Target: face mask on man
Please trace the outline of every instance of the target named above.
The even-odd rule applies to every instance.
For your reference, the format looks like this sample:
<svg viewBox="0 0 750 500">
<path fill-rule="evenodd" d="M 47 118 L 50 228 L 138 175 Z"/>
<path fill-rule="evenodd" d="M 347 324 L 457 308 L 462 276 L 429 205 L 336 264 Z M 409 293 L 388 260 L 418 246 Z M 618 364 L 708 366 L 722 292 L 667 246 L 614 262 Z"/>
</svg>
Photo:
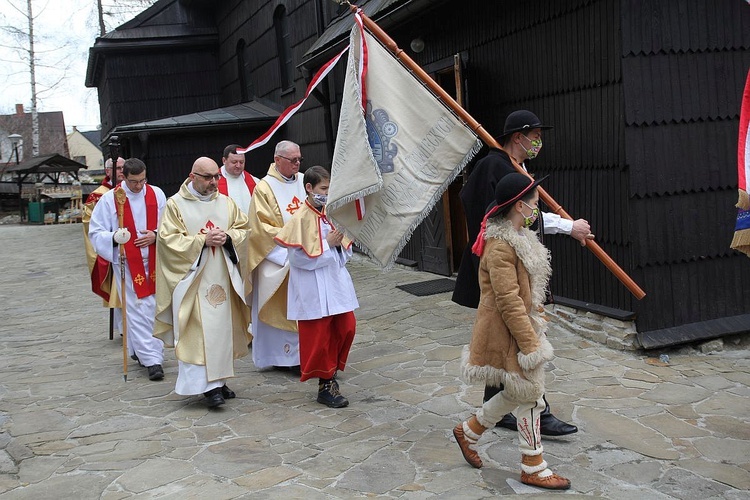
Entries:
<svg viewBox="0 0 750 500">
<path fill-rule="evenodd" d="M 322 206 L 326 205 L 328 196 L 329 195 L 325 194 L 311 193 L 313 202 L 314 205 L 319 207 Z"/>
<path fill-rule="evenodd" d="M 541 138 L 537 139 L 530 139 L 524 135 L 522 136 L 527 139 L 530 143 L 530 147 L 527 149 L 523 144 L 523 140 L 520 144 L 526 153 L 528 159 L 533 159 L 537 157 L 542 147 L 542 142 Z"/>
</svg>

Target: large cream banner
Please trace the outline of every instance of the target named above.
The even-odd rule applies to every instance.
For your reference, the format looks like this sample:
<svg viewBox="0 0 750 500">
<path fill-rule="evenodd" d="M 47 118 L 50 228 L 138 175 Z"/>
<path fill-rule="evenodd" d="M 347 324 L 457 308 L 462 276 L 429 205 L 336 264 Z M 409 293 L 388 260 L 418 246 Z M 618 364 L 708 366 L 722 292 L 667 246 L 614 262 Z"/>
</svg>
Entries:
<svg viewBox="0 0 750 500">
<path fill-rule="evenodd" d="M 373 37 L 364 31 L 366 52 L 362 50 L 360 29 L 355 22 L 350 38 L 350 47 L 338 129 L 332 166 L 327 213 L 337 227 L 343 228 L 359 247 L 385 267 L 391 266 L 418 225 L 430 212 L 448 186 L 481 148 L 481 143 L 473 132 L 467 127 Z M 366 108 L 363 113 L 361 79 L 364 66 Z M 355 201 L 364 198 L 364 211 L 358 210 Z M 366 53 L 365 61 L 360 61 L 362 51 Z"/>
</svg>

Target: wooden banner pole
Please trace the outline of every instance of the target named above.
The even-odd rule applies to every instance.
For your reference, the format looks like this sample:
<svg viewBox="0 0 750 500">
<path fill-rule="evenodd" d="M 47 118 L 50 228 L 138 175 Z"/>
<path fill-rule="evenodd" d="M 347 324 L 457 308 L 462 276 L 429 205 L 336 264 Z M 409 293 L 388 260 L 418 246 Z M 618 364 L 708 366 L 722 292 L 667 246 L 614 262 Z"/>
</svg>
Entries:
<svg viewBox="0 0 750 500">
<path fill-rule="evenodd" d="M 500 144 L 465 110 L 415 62 L 373 21 L 360 10 L 360 15 L 366 28 L 376 38 L 388 49 L 477 135 L 484 143 L 493 148 L 500 148 Z M 646 294 L 624 270 L 593 240 L 585 240 L 585 245 L 617 278 L 633 295 L 636 299 L 641 300 Z M 539 195 L 543 202 L 555 213 L 566 219 L 574 220 L 542 187 L 538 187 Z M 360 9 L 354 5 L 348 4 L 354 14 Z M 529 175 L 517 166 L 517 170 L 525 175 Z"/>
</svg>

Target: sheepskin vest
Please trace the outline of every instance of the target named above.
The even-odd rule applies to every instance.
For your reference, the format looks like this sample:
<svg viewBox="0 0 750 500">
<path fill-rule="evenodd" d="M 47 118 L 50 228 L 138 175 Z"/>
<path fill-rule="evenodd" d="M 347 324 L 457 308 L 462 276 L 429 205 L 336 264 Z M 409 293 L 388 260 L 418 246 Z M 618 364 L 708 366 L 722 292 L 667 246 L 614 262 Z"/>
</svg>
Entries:
<svg viewBox="0 0 750 500">
<path fill-rule="evenodd" d="M 541 243 L 534 232 L 527 229 L 515 230 L 509 220 L 488 221 L 485 237 L 486 242 L 479 268 L 480 299 L 470 345 L 464 348 L 461 367 L 461 376 L 467 383 L 483 383 L 495 386 L 503 385 L 505 397 L 521 402 L 536 400 L 544 394 L 544 364 L 553 357 L 553 349 L 546 337 L 547 323 L 542 306 L 551 273 L 550 256 L 548 251 Z"/>
</svg>

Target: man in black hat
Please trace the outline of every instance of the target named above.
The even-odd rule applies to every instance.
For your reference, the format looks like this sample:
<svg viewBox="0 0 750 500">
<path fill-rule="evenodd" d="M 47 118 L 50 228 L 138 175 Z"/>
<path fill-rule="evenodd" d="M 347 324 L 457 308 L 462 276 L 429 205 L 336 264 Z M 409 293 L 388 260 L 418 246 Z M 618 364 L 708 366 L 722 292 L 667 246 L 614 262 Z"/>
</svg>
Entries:
<svg viewBox="0 0 750 500">
<path fill-rule="evenodd" d="M 462 258 L 457 277 L 452 300 L 461 305 L 473 308 L 478 308 L 480 291 L 478 281 L 479 259 L 471 253 L 471 247 L 479 233 L 481 222 L 488 206 L 494 199 L 495 188 L 500 179 L 506 175 L 517 171 L 515 165 L 526 171 L 525 160 L 536 158 L 542 146 L 542 131 L 553 127 L 544 125 L 535 114 L 527 110 L 517 110 L 510 114 L 506 119 L 502 136 L 498 139 L 503 148 L 491 148 L 488 154 L 476 164 L 466 184 L 459 193 L 466 217 L 469 241 Z M 571 221 L 552 213 L 543 213 L 539 225 L 540 235 L 561 233 L 569 235 L 584 244 L 586 239 L 593 239 L 588 221 L 581 219 Z M 548 403 L 541 417 L 541 434 L 551 436 L 557 436 L 571 434 L 577 432 L 577 427 L 559 420 L 551 414 Z M 507 414 L 497 425 L 516 431 L 516 418 L 511 414 Z M 502 388 L 486 386 L 484 400 L 488 400 Z"/>
</svg>

